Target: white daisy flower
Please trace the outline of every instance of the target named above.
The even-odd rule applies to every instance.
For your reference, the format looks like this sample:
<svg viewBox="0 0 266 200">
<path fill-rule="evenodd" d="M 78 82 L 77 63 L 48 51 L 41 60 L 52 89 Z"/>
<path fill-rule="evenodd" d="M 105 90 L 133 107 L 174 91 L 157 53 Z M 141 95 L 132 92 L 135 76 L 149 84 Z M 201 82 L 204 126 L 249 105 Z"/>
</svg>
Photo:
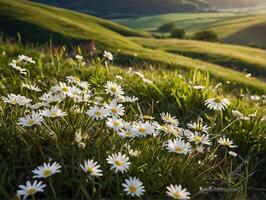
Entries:
<svg viewBox="0 0 266 200">
<path fill-rule="evenodd" d="M 36 63 L 32 58 L 22 54 L 23 55 L 19 55 L 18 57 L 18 61 L 21 62 L 28 62 L 34 64 Z"/>
<path fill-rule="evenodd" d="M 111 52 L 105 51 L 104 52 L 103 57 L 104 57 L 111 61 L 113 60 L 113 56 Z"/>
<path fill-rule="evenodd" d="M 156 128 L 151 122 L 147 121 L 145 122 L 136 122 L 133 124 L 133 128 L 135 132 L 135 135 L 139 137 L 144 137 L 148 135 L 153 135 L 155 131 L 155 127 Z"/>
<path fill-rule="evenodd" d="M 56 162 L 52 163 L 53 164 L 49 163 L 44 163 L 32 171 L 34 174 L 33 178 L 47 178 L 53 175 L 53 174 L 61 172 L 61 165 Z"/>
<path fill-rule="evenodd" d="M 194 133 L 192 133 L 188 135 L 188 139 L 190 142 L 194 142 L 196 144 L 200 144 L 211 145 L 211 143 L 209 139 L 209 136 L 205 134 L 200 135 L 200 133 L 196 132 Z"/>
<path fill-rule="evenodd" d="M 65 97 L 63 95 L 57 94 L 53 94 L 53 92 L 47 92 L 49 93 L 45 93 L 40 97 L 39 98 L 40 100 L 49 104 L 54 102 L 58 102 L 62 101 Z"/>
<path fill-rule="evenodd" d="M 16 60 L 12 60 L 11 64 L 10 62 L 9 65 L 10 66 L 14 69 L 20 72 L 20 74 L 26 75 L 27 71 L 26 69 L 22 68 L 21 67 L 17 65 L 17 61 Z"/>
<path fill-rule="evenodd" d="M 108 104 L 105 106 L 107 110 L 108 110 L 111 115 L 118 116 L 123 116 L 124 114 L 124 109 L 125 109 L 123 105 L 121 104 L 117 104 L 117 102 L 115 101 L 113 101 L 109 104 Z"/>
<path fill-rule="evenodd" d="M 22 87 L 25 88 L 29 89 L 30 90 L 38 92 L 42 91 L 39 87 L 34 84 L 26 83 L 22 83 Z"/>
<path fill-rule="evenodd" d="M 67 115 L 67 113 L 63 111 L 59 108 L 56 106 L 52 106 L 50 109 L 46 108 L 42 111 L 42 115 L 46 117 L 50 117 L 53 118 L 58 117 L 62 117 Z"/>
<path fill-rule="evenodd" d="M 20 188 L 17 192 L 17 195 L 22 196 L 23 196 L 23 199 L 25 199 L 29 196 L 35 195 L 38 192 L 44 192 L 44 187 L 45 189 L 46 185 L 45 183 L 44 185 L 42 181 L 39 182 L 36 180 L 32 183 L 29 181 L 26 182 L 26 185 L 19 185 L 19 189 Z"/>
<path fill-rule="evenodd" d="M 174 125 L 178 125 L 179 123 L 179 121 L 174 117 L 176 116 L 171 116 L 171 114 L 169 113 L 162 113 L 160 114 L 162 119 L 165 123 L 169 123 Z"/>
<path fill-rule="evenodd" d="M 89 160 L 85 160 L 84 163 L 84 165 L 82 165 L 80 164 L 81 169 L 90 176 L 103 176 L 102 171 L 100 168 L 100 164 L 99 166 L 98 163 L 88 159 Z"/>
<path fill-rule="evenodd" d="M 236 155 L 238 154 L 232 151 L 227 152 L 230 153 L 228 154 L 234 157 L 238 156 Z"/>
<path fill-rule="evenodd" d="M 233 141 L 232 141 L 225 137 L 222 137 L 218 139 L 218 143 L 221 145 L 226 146 L 230 148 L 235 148 L 238 146 L 234 145 L 233 146 Z"/>
<path fill-rule="evenodd" d="M 132 126 L 130 125 L 124 125 L 124 128 L 119 130 L 117 131 L 119 132 L 117 132 L 120 137 L 125 138 L 134 138 L 136 135 L 134 130 Z"/>
<path fill-rule="evenodd" d="M 122 128 L 123 128 L 123 120 L 118 118 L 108 118 L 106 122 L 107 127 L 112 128 L 114 130 L 118 130 Z"/>
<path fill-rule="evenodd" d="M 250 98 L 252 101 L 258 101 L 262 98 L 260 96 L 256 95 L 251 95 Z"/>
<path fill-rule="evenodd" d="M 158 128 L 161 128 L 159 129 L 165 132 L 165 133 L 174 135 L 176 137 L 180 136 L 182 132 L 182 128 L 180 128 L 171 124 L 164 124 L 166 125 L 162 125 Z"/>
<path fill-rule="evenodd" d="M 119 102 L 124 103 L 126 102 L 133 103 L 139 100 L 139 98 L 134 96 L 133 97 L 125 96 L 118 96 L 116 100 Z"/>
<path fill-rule="evenodd" d="M 82 61 L 83 60 L 83 56 L 79 55 L 76 55 L 75 57 L 78 61 Z"/>
<path fill-rule="evenodd" d="M 120 96 L 124 95 L 124 94 L 123 90 L 121 86 L 113 82 L 109 81 L 108 81 L 104 86 L 106 93 L 111 95 L 114 96 Z"/>
<path fill-rule="evenodd" d="M 16 95 L 11 93 L 10 95 L 9 93 L 7 97 L 2 97 L 3 101 L 6 103 L 10 104 L 15 105 L 17 104 L 22 106 L 27 105 L 29 105 L 32 100 L 25 97 L 26 96 Z"/>
<path fill-rule="evenodd" d="M 181 200 L 190 199 L 190 193 L 186 191 L 188 190 L 185 187 L 183 190 L 181 185 L 172 185 L 171 183 L 171 185 L 167 187 L 167 195 L 175 199 Z"/>
<path fill-rule="evenodd" d="M 210 131 L 210 127 L 207 127 L 209 126 L 203 124 L 202 119 L 201 119 L 199 120 L 197 121 L 199 122 L 192 122 L 187 124 L 187 126 L 188 128 L 193 130 L 198 133 L 205 132 L 203 133 L 208 133 L 209 129 Z"/>
<path fill-rule="evenodd" d="M 97 120 L 100 119 L 104 119 L 109 113 L 110 112 L 106 109 L 102 107 L 99 107 L 95 105 L 95 106 L 89 108 L 87 112 L 85 113 L 92 118 Z"/>
<path fill-rule="evenodd" d="M 65 83 L 61 82 L 58 83 L 60 84 L 57 84 L 51 88 L 51 91 L 55 93 L 58 92 L 62 93 L 63 94 L 68 96 L 72 96 L 71 89 L 72 88 Z"/>
<path fill-rule="evenodd" d="M 36 125 L 42 125 L 40 124 L 44 121 L 43 120 L 42 116 L 38 113 L 34 111 L 32 113 L 18 119 L 18 124 L 24 127 L 30 127 Z"/>
<path fill-rule="evenodd" d="M 145 191 L 145 188 L 142 183 L 138 178 L 134 177 L 130 177 L 129 179 L 125 179 L 125 181 L 126 182 L 122 183 L 123 189 L 124 187 L 124 192 L 126 192 L 126 194 L 132 196 L 132 197 L 136 196 L 139 197 L 143 195 Z"/>
<path fill-rule="evenodd" d="M 169 152 L 173 152 L 179 154 L 185 154 L 185 155 L 189 153 L 190 153 L 191 149 L 191 145 L 188 143 L 186 143 L 182 140 L 178 138 L 177 138 L 173 140 L 168 140 L 167 144 L 166 142 L 166 147 L 168 151 Z"/>
<path fill-rule="evenodd" d="M 126 172 L 128 170 L 131 163 L 129 162 L 129 158 L 125 155 L 120 152 L 116 153 L 115 153 L 109 156 L 108 155 L 107 162 L 107 163 L 111 165 L 111 170 L 114 169 L 115 171 L 115 173 L 121 172 L 122 173 Z"/>
<path fill-rule="evenodd" d="M 205 89 L 205 86 L 199 85 L 195 85 L 191 87 L 196 90 L 200 90 Z"/>
<path fill-rule="evenodd" d="M 232 115 L 237 118 L 240 119 L 242 119 L 244 117 L 243 113 L 239 112 L 241 111 L 236 110 L 232 110 Z"/>
<path fill-rule="evenodd" d="M 230 103 L 229 99 L 225 98 L 217 97 L 216 98 L 212 98 L 208 99 L 205 101 L 205 105 L 210 109 L 214 110 L 219 111 L 225 110 Z"/>
</svg>

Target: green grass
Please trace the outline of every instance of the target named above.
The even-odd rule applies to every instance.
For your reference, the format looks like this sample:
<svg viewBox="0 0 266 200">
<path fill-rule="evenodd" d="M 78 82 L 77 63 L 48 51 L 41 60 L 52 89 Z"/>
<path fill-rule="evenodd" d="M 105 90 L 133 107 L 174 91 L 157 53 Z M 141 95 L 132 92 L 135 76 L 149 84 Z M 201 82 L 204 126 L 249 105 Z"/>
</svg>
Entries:
<svg viewBox="0 0 266 200">
<path fill-rule="evenodd" d="M 157 39 L 135 38 L 131 40 L 145 47 L 155 49 L 159 49 L 167 52 L 179 54 L 196 59 L 205 61 L 210 63 L 214 63 L 226 67 L 236 69 L 240 71 L 246 70 L 246 73 L 251 73 L 257 77 L 266 78 L 266 51 L 258 49 L 235 45 L 221 44 L 191 40 L 165 39 Z"/>
<path fill-rule="evenodd" d="M 264 35 L 266 29 L 265 25 L 265 21 L 266 15 L 262 13 L 260 14 L 245 14 L 247 13 L 239 14 L 226 12 L 224 13 L 204 13 L 174 14 L 167 14 L 136 18 L 122 19 L 114 20 L 117 22 L 129 27 L 142 30 L 157 32 L 158 27 L 166 23 L 173 23 L 180 28 L 184 28 L 187 32 L 189 37 L 193 34 L 198 31 L 207 29 L 214 30 L 219 36 L 223 40 L 227 42 L 239 44 L 252 45 L 256 45 L 260 47 L 265 47 L 266 43 Z M 253 30 L 253 34 L 251 31 L 247 32 L 245 29 Z M 241 36 L 244 34 L 246 36 Z M 241 40 L 236 38 L 241 38 Z"/>
<path fill-rule="evenodd" d="M 178 69 L 187 71 L 193 69 L 198 69 L 202 71 L 210 73 L 211 77 L 218 81 L 226 82 L 229 81 L 239 86 L 245 86 L 247 90 L 251 90 L 265 92 L 266 83 L 255 78 L 246 78 L 244 74 L 231 69 L 224 68 L 217 65 L 201 61 L 184 56 L 177 55 L 160 50 L 156 50 L 145 48 L 125 37 L 122 34 L 129 36 L 134 35 L 142 36 L 142 33 L 138 34 L 135 30 L 125 28 L 107 21 L 63 9 L 59 9 L 26 1 L 18 0 L 8 1 L 0 0 L 0 10 L 4 20 L 0 20 L 7 28 L 11 27 L 11 32 L 15 34 L 19 32 L 25 31 L 21 39 L 25 41 L 33 39 L 39 43 L 48 41 L 51 32 L 55 34 L 54 39 L 58 39 L 63 44 L 67 44 L 67 41 L 74 41 L 78 43 L 86 43 L 94 41 L 97 48 L 101 50 L 111 50 L 115 55 L 118 49 L 122 50 L 118 54 L 123 55 L 116 62 L 125 66 L 129 65 L 129 60 L 133 60 L 137 63 L 150 63 L 158 67 L 159 70 L 165 69 L 172 70 Z M 137 58 L 133 54 L 138 54 Z"/>
</svg>

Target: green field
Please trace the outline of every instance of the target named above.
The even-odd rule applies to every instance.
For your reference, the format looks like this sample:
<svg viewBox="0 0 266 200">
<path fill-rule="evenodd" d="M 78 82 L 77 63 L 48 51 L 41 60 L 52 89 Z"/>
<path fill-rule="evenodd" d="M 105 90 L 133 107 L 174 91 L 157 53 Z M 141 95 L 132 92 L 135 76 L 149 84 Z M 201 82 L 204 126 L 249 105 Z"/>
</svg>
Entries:
<svg viewBox="0 0 266 200">
<path fill-rule="evenodd" d="M 218 34 L 220 38 L 226 42 L 239 44 L 250 45 L 256 45 L 260 47 L 266 47 L 266 41 L 264 36 L 266 29 L 265 23 L 266 15 L 262 13 L 260 14 L 234 13 L 228 12 L 220 13 L 211 13 L 169 14 L 127 19 L 119 19 L 114 21 L 126 26 L 137 29 L 158 33 L 157 30 L 161 25 L 168 23 L 174 23 L 177 27 L 186 29 L 189 38 L 196 31 L 204 30 L 208 29 L 213 30 Z"/>
<path fill-rule="evenodd" d="M 226 67 L 235 69 L 240 71 L 244 71 L 247 73 L 251 73 L 257 77 L 266 78 L 266 51 L 258 49 L 240 46 L 235 45 L 221 44 L 191 40 L 164 39 L 140 38 L 131 38 L 132 41 L 137 43 L 145 47 L 149 48 L 162 50 L 167 52 L 179 54 L 196 59 L 211 63 L 214 63 Z"/>
</svg>

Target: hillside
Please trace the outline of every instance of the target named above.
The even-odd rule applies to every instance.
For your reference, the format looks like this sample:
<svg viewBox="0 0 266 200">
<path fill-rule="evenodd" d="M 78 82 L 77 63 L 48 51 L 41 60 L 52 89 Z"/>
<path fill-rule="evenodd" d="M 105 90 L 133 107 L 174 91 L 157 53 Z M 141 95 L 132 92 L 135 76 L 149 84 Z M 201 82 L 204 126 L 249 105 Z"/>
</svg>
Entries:
<svg viewBox="0 0 266 200">
<path fill-rule="evenodd" d="M 208 8 L 208 4 L 203 0 L 144 0 L 146 1 L 140 0 L 99 0 L 95 1 L 79 0 L 70 0 L 66 1 L 56 0 L 35 0 L 35 1 L 56 6 L 62 7 L 74 10 L 91 14 L 104 17 L 127 16 L 157 14 L 161 13 L 178 12 L 199 11 Z"/>
<path fill-rule="evenodd" d="M 226 67 L 235 69 L 240 71 L 244 71 L 247 73 L 251 73 L 252 75 L 266 79 L 266 50 L 263 50 L 235 45 L 221 44 L 191 40 L 165 39 L 155 39 L 135 38 L 131 40 L 145 47 L 155 49 L 159 49 L 167 52 L 174 53 L 215 64 Z"/>
<path fill-rule="evenodd" d="M 261 5 L 265 5 L 265 1 L 263 0 L 251 0 L 253 1 L 247 0 L 207 0 L 211 6 L 214 6 L 218 8 L 231 8 L 248 7 L 257 6 Z"/>
<path fill-rule="evenodd" d="M 152 16 L 135 18 L 121 19 L 113 20 L 119 23 L 132 28 L 148 31 L 155 33 L 159 33 L 158 28 L 162 25 L 168 23 L 174 23 L 177 27 L 184 28 L 186 31 L 189 37 L 197 31 L 210 29 L 215 31 L 219 36 L 224 41 L 229 43 L 247 45 L 252 45 L 260 47 L 266 47 L 266 40 L 264 36 L 265 35 L 266 27 L 265 23 L 266 15 L 264 14 L 254 14 L 240 13 L 223 12 L 219 13 L 197 13 L 187 14 L 183 13 L 158 15 Z"/>
<path fill-rule="evenodd" d="M 65 45 L 68 41 L 76 44 L 83 43 L 87 43 L 93 41 L 99 50 L 110 50 L 115 53 L 120 49 L 119 55 L 115 62 L 120 65 L 126 66 L 133 61 L 144 66 L 151 64 L 160 69 L 187 71 L 193 69 L 198 69 L 209 73 L 215 80 L 225 82 L 230 81 L 235 83 L 240 86 L 245 84 L 245 88 L 262 92 L 265 91 L 266 83 L 255 78 L 245 78 L 246 73 L 241 73 L 231 69 L 222 67 L 214 64 L 184 56 L 166 52 L 161 50 L 156 50 L 145 48 L 122 35 L 137 36 L 148 36 L 144 33 L 139 33 L 131 29 L 128 29 L 105 20 L 66 10 L 20 0 L 16 0 L 10 1 L 0 0 L 1 22 L 4 23 L 6 28 L 12 27 L 12 33 L 22 32 L 22 41 L 36 41 L 40 44 L 50 38 L 50 34 L 53 34 L 53 41 L 57 40 Z"/>
</svg>

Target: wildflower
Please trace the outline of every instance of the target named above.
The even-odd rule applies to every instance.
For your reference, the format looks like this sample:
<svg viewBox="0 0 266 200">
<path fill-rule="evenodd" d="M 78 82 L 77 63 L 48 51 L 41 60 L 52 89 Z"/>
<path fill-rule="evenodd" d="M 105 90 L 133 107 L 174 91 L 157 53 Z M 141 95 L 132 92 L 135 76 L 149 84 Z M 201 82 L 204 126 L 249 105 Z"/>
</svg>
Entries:
<svg viewBox="0 0 266 200">
<path fill-rule="evenodd" d="M 135 132 L 132 126 L 128 124 L 129 125 L 124 125 L 124 128 L 119 130 L 118 132 L 117 132 L 120 137 L 125 138 L 132 138 L 136 136 Z"/>
<path fill-rule="evenodd" d="M 230 103 L 229 99 L 225 98 L 217 97 L 216 98 L 212 98 L 208 99 L 205 101 L 205 105 L 210 109 L 214 110 L 219 111 L 225 110 Z"/>
<path fill-rule="evenodd" d="M 118 104 L 114 101 L 113 100 L 110 104 L 106 105 L 106 109 L 108 110 L 111 115 L 119 116 L 123 116 L 124 114 L 124 108 L 122 104 Z"/>
<path fill-rule="evenodd" d="M 21 67 L 17 65 L 17 61 L 16 60 L 12 60 L 11 64 L 10 62 L 9 65 L 10 66 L 14 69 L 20 72 L 20 74 L 26 75 L 26 71 L 28 71 L 26 69 L 22 68 Z"/>
<path fill-rule="evenodd" d="M 251 95 L 250 98 L 252 101 L 258 101 L 262 98 L 260 96 L 256 95 Z"/>
<path fill-rule="evenodd" d="M 116 153 L 115 153 L 110 156 L 108 156 L 107 161 L 108 164 L 112 165 L 110 170 L 115 169 L 115 173 L 121 172 L 122 173 L 126 172 L 128 170 L 131 163 L 129 162 L 129 158 L 125 155 L 120 152 Z"/>
<path fill-rule="evenodd" d="M 233 116 L 238 118 L 241 119 L 242 119 L 244 115 L 240 112 L 237 110 L 232 110 L 232 114 Z"/>
<path fill-rule="evenodd" d="M 177 139 L 171 140 L 168 141 L 166 145 L 166 147 L 168 151 L 169 152 L 173 152 L 179 154 L 185 154 L 185 155 L 189 153 L 191 151 L 191 147 L 189 143 L 186 143 L 182 140 L 178 138 Z"/>
<path fill-rule="evenodd" d="M 76 55 L 75 57 L 78 61 L 82 62 L 83 58 L 84 57 L 80 55 Z"/>
<path fill-rule="evenodd" d="M 71 89 L 72 88 L 65 83 L 61 82 L 58 83 L 60 84 L 57 84 L 51 88 L 51 91 L 54 92 L 59 92 L 63 94 L 68 96 L 72 96 Z"/>
<path fill-rule="evenodd" d="M 138 97 L 132 96 L 134 97 L 124 96 L 118 96 L 116 100 L 119 102 L 126 102 L 133 103 L 139 100 Z"/>
<path fill-rule="evenodd" d="M 114 96 L 119 96 L 124 95 L 124 94 L 123 90 L 121 86 L 113 82 L 109 81 L 104 85 L 104 86 L 106 93 L 111 95 Z"/>
<path fill-rule="evenodd" d="M 26 88 L 33 91 L 40 92 L 41 90 L 39 87 L 34 84 L 24 83 L 22 83 L 22 87 L 25 88 Z"/>
<path fill-rule="evenodd" d="M 190 193 L 186 191 L 188 190 L 185 187 L 183 190 L 181 185 L 172 185 L 171 183 L 171 185 L 167 187 L 167 195 L 175 199 L 181 200 L 190 199 Z"/>
<path fill-rule="evenodd" d="M 218 139 L 218 143 L 221 145 L 226 146 L 230 148 L 235 148 L 238 146 L 234 145 L 233 146 L 233 142 L 227 138 L 226 137 L 222 137 Z"/>
<path fill-rule="evenodd" d="M 20 188 L 17 192 L 17 193 L 19 196 L 23 196 L 23 199 L 25 199 L 29 196 L 32 196 L 36 194 L 34 193 L 40 192 L 44 192 L 44 187 L 45 189 L 46 185 L 45 183 L 44 185 L 42 181 L 39 182 L 36 180 L 32 183 L 29 181 L 26 182 L 26 185 L 19 185 L 19 189 Z"/>
<path fill-rule="evenodd" d="M 209 126 L 203 124 L 202 119 L 201 119 L 199 120 L 197 121 L 199 122 L 195 122 L 191 123 L 193 122 L 187 124 L 187 126 L 188 128 L 193 130 L 198 133 L 202 132 L 207 133 L 208 133 L 209 129 L 210 131 L 210 127 L 207 127 Z"/>
<path fill-rule="evenodd" d="M 87 112 L 85 113 L 92 118 L 97 120 L 100 119 L 104 119 L 108 114 L 109 113 L 107 109 L 106 109 L 102 107 L 94 106 L 90 108 L 89 108 Z"/>
<path fill-rule="evenodd" d="M 145 122 L 136 122 L 133 126 L 136 136 L 144 137 L 148 135 L 152 135 L 154 133 L 155 129 L 155 128 L 151 122 L 147 121 Z"/>
<path fill-rule="evenodd" d="M 205 89 L 205 86 L 199 85 L 195 85 L 191 87 L 196 90 L 200 90 Z"/>
<path fill-rule="evenodd" d="M 113 60 L 113 56 L 111 52 L 105 51 L 104 52 L 103 57 L 104 57 L 111 61 Z"/>
<path fill-rule="evenodd" d="M 58 102 L 63 100 L 64 96 L 63 96 L 59 94 L 55 94 L 55 95 L 51 92 L 47 92 L 49 93 L 45 93 L 40 97 L 39 98 L 40 100 L 49 104 L 49 103 Z"/>
<path fill-rule="evenodd" d="M 10 95 L 9 93 L 7 97 L 3 97 L 3 101 L 6 103 L 10 104 L 15 105 L 17 104 L 22 106 L 24 105 L 28 105 L 32 100 L 25 97 L 26 96 L 16 95 L 11 93 Z"/>
<path fill-rule="evenodd" d="M 205 134 L 201 135 L 197 132 L 189 134 L 188 139 L 190 142 L 195 142 L 195 144 L 201 144 L 199 143 L 207 145 L 211 145 L 211 143 L 209 139 L 209 136 Z"/>
<path fill-rule="evenodd" d="M 42 116 L 38 113 L 33 111 L 32 113 L 27 115 L 24 117 L 19 118 L 18 121 L 19 121 L 18 124 L 24 127 L 30 127 L 34 125 L 41 125 L 41 124 L 43 120 Z"/>
<path fill-rule="evenodd" d="M 84 165 L 82 165 L 80 164 L 81 169 L 90 176 L 103 176 L 102 171 L 100 168 L 100 167 L 97 162 L 95 162 L 92 160 L 88 160 L 90 159 L 84 161 Z"/>
<path fill-rule="evenodd" d="M 37 63 L 30 57 L 26 56 L 22 54 L 23 55 L 19 55 L 18 57 L 18 61 L 21 62 L 28 62 L 33 64 Z"/>
<path fill-rule="evenodd" d="M 171 124 L 164 124 L 166 125 L 160 126 L 160 130 L 164 131 L 165 133 L 174 135 L 176 137 L 180 136 L 182 132 L 182 128 L 180 128 Z"/>
<path fill-rule="evenodd" d="M 234 157 L 238 156 L 236 155 L 238 154 L 232 151 L 227 152 L 230 153 L 228 154 Z"/>
<path fill-rule="evenodd" d="M 61 172 L 60 167 L 61 169 L 61 165 L 56 162 L 52 163 L 53 164 L 49 163 L 42 163 L 44 164 L 37 167 L 37 168 L 32 171 L 35 175 L 34 174 L 33 178 L 47 178 L 53 175 L 53 174 Z"/>
<path fill-rule="evenodd" d="M 112 118 L 108 118 L 106 122 L 107 127 L 112 128 L 114 130 L 118 130 L 122 128 L 123 126 L 123 120 L 118 118 L 114 118 L 116 117 Z"/>
<path fill-rule="evenodd" d="M 169 123 L 174 125 L 178 125 L 179 123 L 179 121 L 174 117 L 176 116 L 171 116 L 171 114 L 169 113 L 162 113 L 160 114 L 162 119 L 165 123 Z"/>
<path fill-rule="evenodd" d="M 57 106 L 53 106 L 49 109 L 47 109 L 47 108 L 42 111 L 42 115 L 44 116 L 53 118 L 58 117 L 62 117 L 67 115 L 67 113 L 63 111 L 59 108 Z"/>
<path fill-rule="evenodd" d="M 129 179 L 126 179 L 124 183 L 122 183 L 123 188 L 127 195 L 129 195 L 133 197 L 135 196 L 139 197 L 143 195 L 145 191 L 145 188 L 142 183 L 138 178 L 134 177 L 130 177 Z"/>
</svg>

